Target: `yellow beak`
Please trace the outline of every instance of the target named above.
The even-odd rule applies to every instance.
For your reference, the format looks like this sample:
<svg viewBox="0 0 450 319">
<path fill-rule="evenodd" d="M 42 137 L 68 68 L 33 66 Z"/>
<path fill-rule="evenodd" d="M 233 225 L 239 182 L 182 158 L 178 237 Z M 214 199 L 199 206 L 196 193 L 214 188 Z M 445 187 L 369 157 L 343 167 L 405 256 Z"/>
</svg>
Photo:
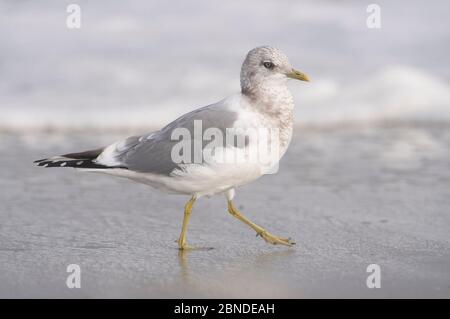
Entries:
<svg viewBox="0 0 450 319">
<path fill-rule="evenodd" d="M 303 81 L 310 81 L 308 76 L 305 74 L 301 72 L 294 69 L 293 68 L 291 72 L 287 74 L 287 77 L 294 79 L 300 80 Z"/>
</svg>

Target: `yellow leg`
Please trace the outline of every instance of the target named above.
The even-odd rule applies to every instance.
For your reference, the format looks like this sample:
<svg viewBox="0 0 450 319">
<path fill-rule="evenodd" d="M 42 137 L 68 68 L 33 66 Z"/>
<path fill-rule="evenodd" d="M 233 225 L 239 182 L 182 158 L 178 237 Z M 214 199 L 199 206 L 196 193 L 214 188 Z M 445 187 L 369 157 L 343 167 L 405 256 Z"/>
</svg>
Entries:
<svg viewBox="0 0 450 319">
<path fill-rule="evenodd" d="M 295 245 L 296 244 L 289 239 L 291 238 L 282 238 L 274 235 L 270 233 L 263 228 L 252 222 L 244 216 L 234 207 L 233 203 L 230 199 L 228 202 L 228 209 L 229 213 L 235 217 L 249 226 L 257 232 L 257 236 L 260 236 L 267 242 L 275 245 L 279 244 L 289 246 Z"/>
<path fill-rule="evenodd" d="M 192 208 L 196 200 L 197 199 L 193 196 L 186 204 L 184 210 L 184 216 L 182 228 L 180 236 L 178 241 L 178 245 L 180 250 L 188 249 L 190 248 L 187 244 L 186 239 L 186 235 Z"/>
</svg>

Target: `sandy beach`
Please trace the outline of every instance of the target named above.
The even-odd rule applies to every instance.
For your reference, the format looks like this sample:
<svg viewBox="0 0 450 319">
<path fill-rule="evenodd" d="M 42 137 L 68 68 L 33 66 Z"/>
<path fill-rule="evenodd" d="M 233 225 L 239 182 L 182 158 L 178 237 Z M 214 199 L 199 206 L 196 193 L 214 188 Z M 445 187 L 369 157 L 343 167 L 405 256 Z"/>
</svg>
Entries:
<svg viewBox="0 0 450 319">
<path fill-rule="evenodd" d="M 252 231 L 228 214 L 224 197 L 202 198 L 194 208 L 188 235 L 190 244 L 214 248 L 180 253 L 175 242 L 180 230 L 185 197 L 162 194 L 148 187 L 126 180 L 98 174 L 77 172 L 71 169 L 45 169 L 34 167 L 33 160 L 51 155 L 86 149 L 110 143 L 127 133 L 1 134 L 0 213 L 0 297 L 60 297 L 64 298 L 127 297 L 237 298 L 390 297 L 450 297 L 450 127 L 445 125 L 396 125 L 344 126 L 324 129 L 299 127 L 277 174 L 267 176 L 238 190 L 236 201 L 242 211 L 251 219 L 276 234 L 293 237 L 297 244 L 294 248 L 269 246 Z M 81 289 L 69 289 L 66 285 L 68 264 L 78 264 L 81 268 Z M 366 287 L 367 267 L 377 263 L 381 269 L 381 289 L 370 289 Z"/>
</svg>

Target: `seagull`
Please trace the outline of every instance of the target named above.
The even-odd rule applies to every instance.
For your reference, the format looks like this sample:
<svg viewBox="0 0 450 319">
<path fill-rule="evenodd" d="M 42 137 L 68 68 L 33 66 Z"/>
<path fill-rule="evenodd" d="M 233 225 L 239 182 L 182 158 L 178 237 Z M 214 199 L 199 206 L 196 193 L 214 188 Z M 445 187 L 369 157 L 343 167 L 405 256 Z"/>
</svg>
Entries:
<svg viewBox="0 0 450 319">
<path fill-rule="evenodd" d="M 307 75 L 294 69 L 286 56 L 281 50 L 268 46 L 260 46 L 249 51 L 242 65 L 240 75 L 241 92 L 230 96 L 216 103 L 195 110 L 183 115 L 159 130 L 144 135 L 125 138 L 108 146 L 86 151 L 61 155 L 35 161 L 40 167 L 71 167 L 83 171 L 99 172 L 125 178 L 148 185 L 167 193 L 181 194 L 191 196 L 184 208 L 184 216 L 180 235 L 177 241 L 179 250 L 196 248 L 187 244 L 186 237 L 190 217 L 194 203 L 201 197 L 222 194 L 226 197 L 230 214 L 253 229 L 262 238 L 269 244 L 291 246 L 295 244 L 291 239 L 277 236 L 249 220 L 235 206 L 233 200 L 236 188 L 249 183 L 268 173 L 274 168 L 285 153 L 291 141 L 293 130 L 293 114 L 294 104 L 293 97 L 287 85 L 289 79 L 310 81 Z M 261 148 L 262 144 L 275 151 L 263 161 L 255 155 Z M 269 132 L 264 139 L 261 132 Z"/>
</svg>

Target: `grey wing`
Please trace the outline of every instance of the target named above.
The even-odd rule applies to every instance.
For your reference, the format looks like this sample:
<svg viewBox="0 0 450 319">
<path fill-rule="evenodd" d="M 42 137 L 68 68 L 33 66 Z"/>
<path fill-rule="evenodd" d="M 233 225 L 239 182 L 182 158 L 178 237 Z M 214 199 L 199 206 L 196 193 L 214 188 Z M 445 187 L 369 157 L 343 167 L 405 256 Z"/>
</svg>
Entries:
<svg viewBox="0 0 450 319">
<path fill-rule="evenodd" d="M 237 118 L 237 113 L 228 109 L 219 107 L 214 107 L 217 105 L 211 105 L 193 111 L 182 116 L 169 124 L 159 131 L 146 135 L 138 137 L 132 137 L 127 140 L 124 146 L 124 150 L 118 154 L 117 160 L 127 168 L 135 171 L 166 175 L 170 175 L 170 173 L 176 169 L 180 169 L 180 163 L 173 162 L 172 155 L 172 149 L 180 140 L 172 140 L 172 132 L 178 128 L 185 128 L 190 134 L 191 143 L 197 137 L 194 133 L 194 121 L 201 120 L 202 130 L 203 131 L 209 128 L 217 128 L 225 135 L 226 129 L 232 127 Z"/>
</svg>

